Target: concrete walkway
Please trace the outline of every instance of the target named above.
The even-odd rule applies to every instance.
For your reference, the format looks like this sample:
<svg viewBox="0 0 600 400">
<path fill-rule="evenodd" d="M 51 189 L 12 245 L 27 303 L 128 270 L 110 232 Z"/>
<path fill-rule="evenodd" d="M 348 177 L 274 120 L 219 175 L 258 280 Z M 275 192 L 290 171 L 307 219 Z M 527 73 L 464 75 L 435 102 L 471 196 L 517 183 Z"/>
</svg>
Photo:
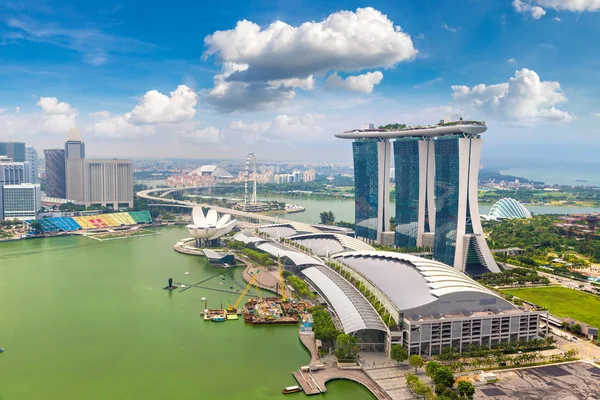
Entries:
<svg viewBox="0 0 600 400">
<path fill-rule="evenodd" d="M 385 390 L 381 387 L 361 369 L 341 369 L 324 362 L 325 368 L 312 372 L 303 372 L 297 371 L 293 373 L 294 376 L 307 395 L 317 394 L 327 392 L 326 383 L 332 380 L 350 380 L 361 384 L 371 391 L 379 400 L 392 400 L 393 398 L 388 395 Z M 314 335 L 300 332 L 299 335 L 301 341 L 311 354 L 311 364 L 315 364 L 321 361 L 320 356 L 317 351 Z"/>
</svg>

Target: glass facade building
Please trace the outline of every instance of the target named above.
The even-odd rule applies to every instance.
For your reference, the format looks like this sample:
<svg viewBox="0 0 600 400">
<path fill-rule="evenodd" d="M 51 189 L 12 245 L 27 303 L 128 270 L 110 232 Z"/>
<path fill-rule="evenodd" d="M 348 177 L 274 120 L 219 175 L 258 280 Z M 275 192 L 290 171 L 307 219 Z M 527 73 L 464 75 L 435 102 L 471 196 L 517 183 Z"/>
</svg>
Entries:
<svg viewBox="0 0 600 400">
<path fill-rule="evenodd" d="M 377 240 L 378 226 L 379 183 L 378 150 L 378 140 L 358 140 L 353 142 L 354 173 L 355 185 L 355 230 L 356 236 L 372 240 Z"/>
<path fill-rule="evenodd" d="M 15 162 L 23 162 L 27 161 L 26 158 L 26 148 L 25 143 L 19 142 L 0 142 L 0 156 L 2 155 L 6 156 L 10 158 Z"/>
<path fill-rule="evenodd" d="M 44 151 L 46 178 L 46 194 L 48 197 L 61 198 L 66 198 L 66 186 L 65 163 L 65 149 L 46 149 Z"/>
<path fill-rule="evenodd" d="M 435 234 L 433 254 L 434 259 L 449 265 L 454 265 L 456 249 L 459 203 L 459 186 L 460 175 L 459 152 L 459 139 L 455 137 L 444 138 L 440 137 L 435 142 L 435 204 L 436 208 L 435 227 Z"/>
<path fill-rule="evenodd" d="M 396 224 L 394 238 L 394 244 L 399 247 L 413 247 L 417 246 L 418 229 L 420 180 L 419 140 L 415 138 L 397 139 L 393 144 L 394 152 L 396 199 L 396 213 L 395 220 Z"/>
</svg>

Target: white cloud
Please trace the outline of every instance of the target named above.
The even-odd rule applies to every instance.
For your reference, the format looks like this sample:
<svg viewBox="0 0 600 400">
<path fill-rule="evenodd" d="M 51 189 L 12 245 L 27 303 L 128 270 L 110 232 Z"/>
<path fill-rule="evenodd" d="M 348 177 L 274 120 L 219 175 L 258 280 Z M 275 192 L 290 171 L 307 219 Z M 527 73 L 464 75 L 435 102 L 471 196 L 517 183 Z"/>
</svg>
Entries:
<svg viewBox="0 0 600 400">
<path fill-rule="evenodd" d="M 594 116 L 599 117 L 600 117 L 600 113 L 593 113 Z"/>
<path fill-rule="evenodd" d="M 545 8 L 551 8 L 557 11 L 584 12 L 595 12 L 600 11 L 600 0 L 514 0 L 512 4 L 516 11 L 520 13 L 530 14 L 534 19 L 538 19 L 546 14 Z M 560 22 L 560 18 L 556 17 L 552 19 L 557 22 Z"/>
<path fill-rule="evenodd" d="M 319 122 L 324 120 L 325 116 L 321 114 L 305 114 L 296 116 L 285 114 L 279 114 L 271 121 L 264 121 L 248 123 L 240 120 L 230 123 L 228 133 L 238 133 L 242 135 L 246 141 L 256 141 L 261 142 L 279 140 L 318 140 L 323 138 L 323 129 L 319 126 Z"/>
<path fill-rule="evenodd" d="M 212 104 L 220 111 L 230 112 L 237 110 L 259 110 L 278 107 L 296 96 L 295 87 L 310 91 L 314 86 L 314 75 L 323 75 L 330 71 L 358 71 L 371 68 L 393 67 L 400 62 L 414 58 L 417 53 L 410 37 L 378 10 L 371 8 L 358 8 L 356 12 L 340 11 L 332 14 L 320 22 L 306 22 L 297 27 L 291 26 L 281 21 L 277 21 L 264 28 L 248 20 L 239 21 L 234 29 L 216 32 L 205 38 L 206 49 L 203 58 L 214 57 L 223 64 L 222 72 L 214 77 L 214 88 L 206 92 L 208 102 Z"/>
<path fill-rule="evenodd" d="M 61 102 L 57 99 L 53 97 L 43 97 L 35 104 L 40 108 L 40 112 L 30 113 L 21 113 L 21 109 L 17 106 L 14 113 L 5 113 L 0 114 L 0 138 L 11 140 L 18 140 L 23 141 L 26 136 L 47 135 L 57 134 L 58 135 L 63 135 L 75 126 L 75 119 L 77 115 L 77 109 L 72 108 L 68 103 Z"/>
<path fill-rule="evenodd" d="M 512 4 L 514 8 L 518 13 L 527 14 L 531 15 L 531 17 L 535 19 L 539 19 L 547 13 L 543 8 L 538 6 L 534 6 L 528 3 L 524 2 L 520 0 L 514 0 Z"/>
<path fill-rule="evenodd" d="M 552 8 L 558 11 L 562 11 L 581 12 L 589 11 L 591 12 L 600 11 L 600 0 L 534 0 L 532 1 L 540 6 L 545 7 Z"/>
<path fill-rule="evenodd" d="M 220 130 L 212 126 L 201 129 L 187 130 L 181 133 L 181 139 L 187 142 L 190 142 L 198 144 L 214 144 L 220 142 L 223 138 L 220 132 Z"/>
<path fill-rule="evenodd" d="M 260 122 L 246 123 L 241 120 L 233 121 L 229 124 L 229 128 L 236 131 L 242 131 L 254 133 L 263 133 L 271 127 L 272 123 L 270 122 Z"/>
<path fill-rule="evenodd" d="M 64 102 L 59 102 L 58 98 L 52 97 L 40 97 L 40 98 L 36 105 L 40 107 L 44 113 L 51 114 L 77 114 L 77 109 L 73 109 L 69 104 Z"/>
<path fill-rule="evenodd" d="M 450 32 L 455 33 L 458 31 L 458 28 L 455 28 L 450 26 L 445 23 L 440 26 L 440 27 Z"/>
<path fill-rule="evenodd" d="M 512 64 L 513 64 L 517 61 L 513 58 L 511 58 L 507 60 L 507 63 Z"/>
<path fill-rule="evenodd" d="M 75 118 L 78 113 L 78 109 L 72 108 L 70 104 L 64 102 L 60 102 L 56 97 L 40 97 L 39 101 L 35 104 L 42 109 L 42 114 L 36 124 L 45 132 L 58 134 L 68 132 L 69 129 L 75 127 Z M 18 106 L 16 112 L 20 113 L 20 109 Z"/>
<path fill-rule="evenodd" d="M 95 123 L 92 127 L 93 134 L 100 137 L 109 138 L 127 138 L 138 137 L 155 134 L 157 129 L 152 125 L 141 125 L 141 126 L 131 123 L 132 115 L 131 113 L 125 113 L 125 114 L 112 117 L 101 117 L 105 119 Z M 108 115 L 108 112 L 101 112 L 98 114 Z"/>
<path fill-rule="evenodd" d="M 347 90 L 365 93 L 372 93 L 374 86 L 380 83 L 383 79 L 383 75 L 379 70 L 374 72 L 370 72 L 356 76 L 349 76 L 345 78 L 342 78 L 336 73 L 331 74 L 327 79 L 327 85 L 331 87 L 343 88 Z"/>
<path fill-rule="evenodd" d="M 110 113 L 107 111 L 96 111 L 98 112 L 94 112 L 90 113 L 90 116 L 99 118 L 106 119 L 110 117 Z"/>
<path fill-rule="evenodd" d="M 167 122 L 178 122 L 190 120 L 194 117 L 196 112 L 197 94 L 187 86 L 183 85 L 179 85 L 175 90 L 170 93 L 170 97 L 163 94 L 155 90 L 148 91 L 134 108 L 131 114 L 131 121 L 135 123 L 144 124 Z"/>
<path fill-rule="evenodd" d="M 570 122 L 573 116 L 567 112 L 556 109 L 556 105 L 567 101 L 566 96 L 562 93 L 559 82 L 549 81 L 542 81 L 535 71 L 524 68 L 516 71 L 514 76 L 510 78 L 507 82 L 490 85 L 480 84 L 470 88 L 466 86 L 452 86 L 454 104 L 478 112 L 505 119 L 510 123 L 523 124 L 532 124 L 542 122 Z"/>
<path fill-rule="evenodd" d="M 5 111 L 5 109 L 4 108 L 0 108 L 0 114 L 4 113 Z"/>
</svg>

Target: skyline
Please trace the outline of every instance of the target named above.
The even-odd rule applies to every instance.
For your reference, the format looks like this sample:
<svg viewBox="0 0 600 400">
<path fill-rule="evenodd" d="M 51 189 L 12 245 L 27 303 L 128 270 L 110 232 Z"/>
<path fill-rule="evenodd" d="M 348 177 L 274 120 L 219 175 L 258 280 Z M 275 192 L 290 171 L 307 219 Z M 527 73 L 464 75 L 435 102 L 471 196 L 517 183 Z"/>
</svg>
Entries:
<svg viewBox="0 0 600 400">
<path fill-rule="evenodd" d="M 519 166 L 567 156 L 592 159 L 597 139 L 600 108 L 594 106 L 598 99 L 598 44 L 585 39 L 600 33 L 598 21 L 600 4 L 594 0 L 558 2 L 554 0 L 487 2 L 465 0 L 451 6 L 432 1 L 400 5 L 375 0 L 368 9 L 360 2 L 345 2 L 343 8 L 331 2 L 298 1 L 289 4 L 261 1 L 250 4 L 235 1 L 227 10 L 191 4 L 177 8 L 143 7 L 137 2 L 107 2 L 97 10 L 81 3 L 67 7 L 51 2 L 26 2 L 0 6 L 0 50 L 6 60 L 0 68 L 0 79 L 5 95 L 0 100 L 0 140 L 24 141 L 40 150 L 60 147 L 69 129 L 77 124 L 95 157 L 168 158 L 241 158 L 254 151 L 260 159 L 350 162 L 351 150 L 332 135 L 368 123 L 431 124 L 447 116 L 484 119 L 489 127 L 482 157 L 484 163 L 507 163 Z"/>
</svg>

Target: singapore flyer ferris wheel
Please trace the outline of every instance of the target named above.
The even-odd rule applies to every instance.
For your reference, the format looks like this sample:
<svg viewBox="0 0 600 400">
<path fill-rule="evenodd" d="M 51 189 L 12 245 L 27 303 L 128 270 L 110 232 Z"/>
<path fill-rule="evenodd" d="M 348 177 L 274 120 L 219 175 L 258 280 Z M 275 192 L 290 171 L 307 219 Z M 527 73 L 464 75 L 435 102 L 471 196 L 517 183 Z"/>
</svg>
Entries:
<svg viewBox="0 0 600 400">
<path fill-rule="evenodd" d="M 246 158 L 245 166 L 244 181 L 244 208 L 247 208 L 247 206 L 255 206 L 257 203 L 257 176 L 256 159 L 254 153 L 249 153 Z M 251 179 L 253 185 L 252 192 L 249 197 L 248 190 L 248 184 Z"/>
</svg>

